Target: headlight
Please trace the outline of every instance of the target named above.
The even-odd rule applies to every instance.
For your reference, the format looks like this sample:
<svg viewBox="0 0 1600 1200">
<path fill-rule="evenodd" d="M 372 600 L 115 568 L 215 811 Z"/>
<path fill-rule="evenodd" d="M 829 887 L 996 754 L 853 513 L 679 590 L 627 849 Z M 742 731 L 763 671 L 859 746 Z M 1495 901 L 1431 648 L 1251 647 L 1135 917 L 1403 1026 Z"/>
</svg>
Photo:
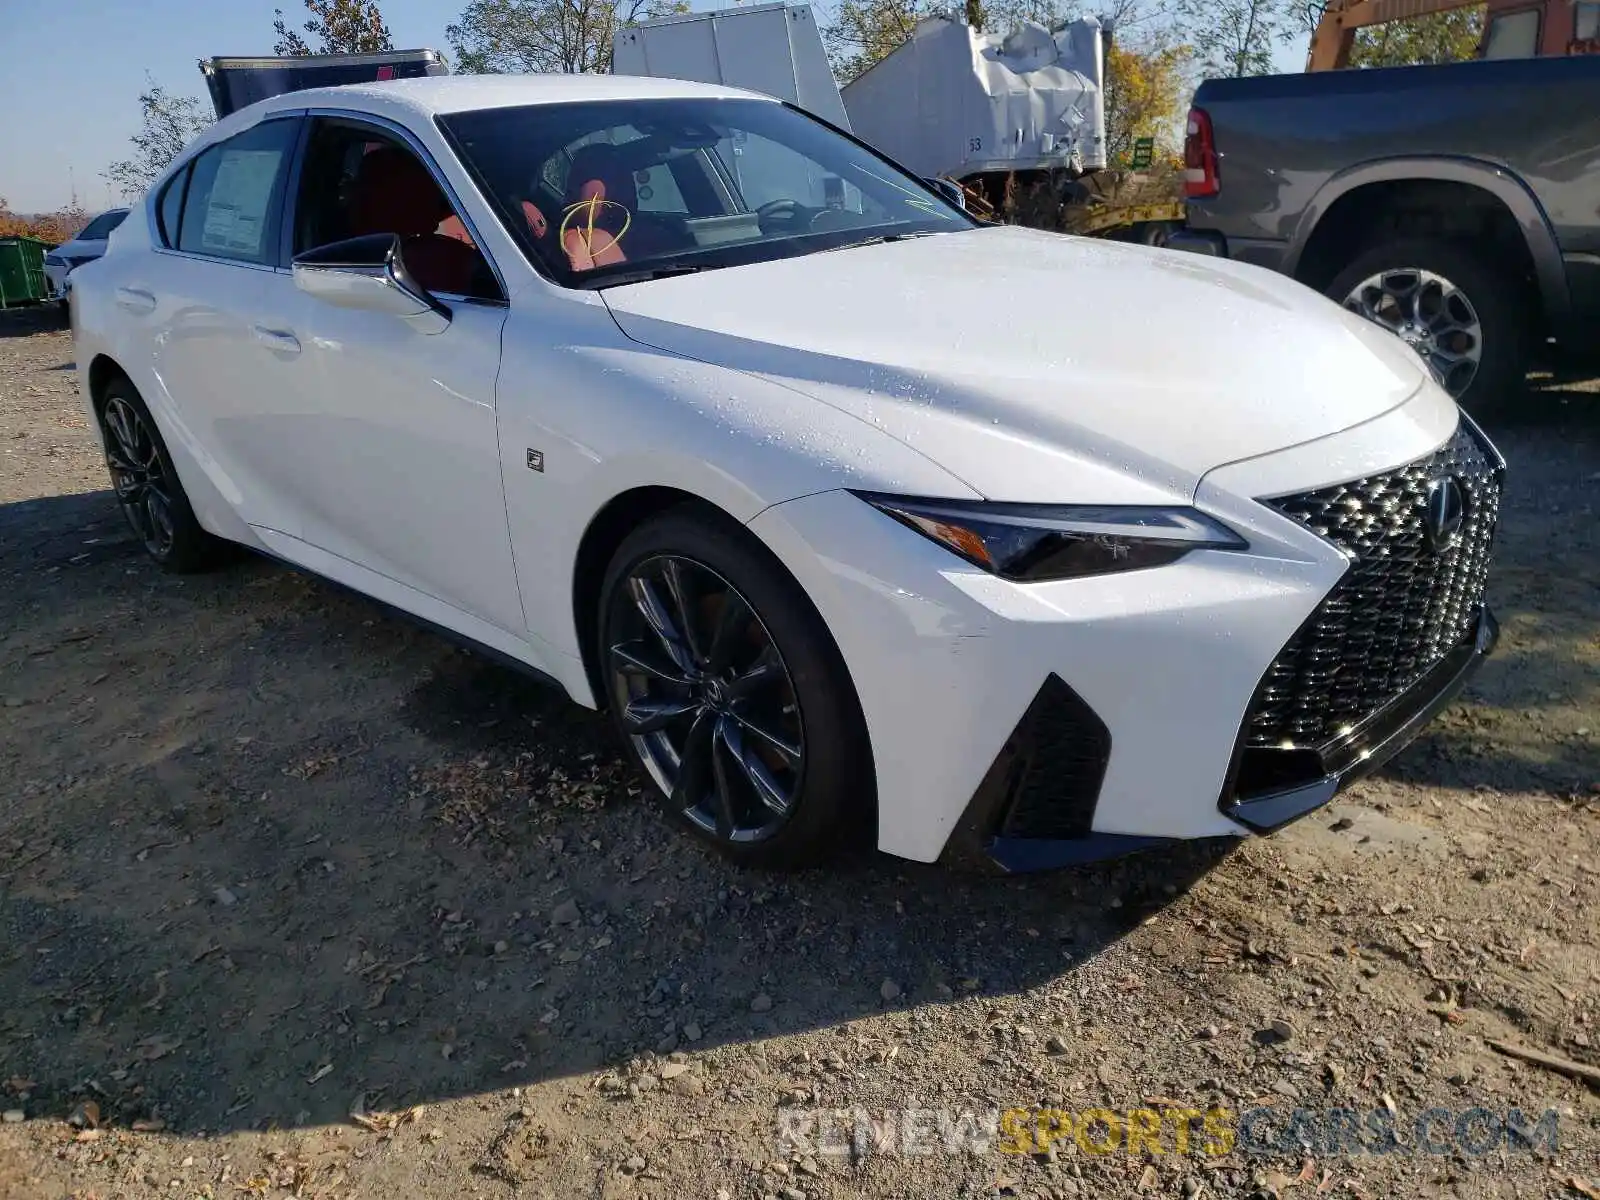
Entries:
<svg viewBox="0 0 1600 1200">
<path fill-rule="evenodd" d="M 912 499 L 856 492 L 861 499 L 974 564 L 1004 578 L 1017 581 L 1042 581 L 1104 574 L 1164 565 L 1198 549 L 1244 550 L 1248 543 L 1217 520 L 1186 507 L 1066 506 Z"/>
</svg>

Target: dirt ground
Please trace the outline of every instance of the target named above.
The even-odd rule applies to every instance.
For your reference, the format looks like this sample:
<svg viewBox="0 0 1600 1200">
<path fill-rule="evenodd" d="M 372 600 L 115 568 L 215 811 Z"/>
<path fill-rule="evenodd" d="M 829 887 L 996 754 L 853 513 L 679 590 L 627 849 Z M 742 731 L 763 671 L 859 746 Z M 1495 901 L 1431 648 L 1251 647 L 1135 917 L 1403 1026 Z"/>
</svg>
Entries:
<svg viewBox="0 0 1600 1200">
<path fill-rule="evenodd" d="M 879 857 L 789 878 L 742 872 L 704 854 L 654 815 L 599 718 L 332 587 L 255 558 L 206 577 L 168 578 L 145 561 L 115 508 L 76 399 L 69 335 L 37 316 L 0 321 L 0 1197 L 336 1197 L 741 1200 L 858 1197 L 1600 1196 L 1600 522 L 1600 385 L 1536 378 L 1517 417 L 1490 425 L 1512 468 L 1491 596 L 1505 636 L 1471 690 L 1383 773 L 1278 837 L 1036 877 L 988 880 Z M 1392 1153 L 1367 1152 L 1290 1118 L 1340 1109 L 1400 1130 Z M 1135 1109 L 1156 1110 L 1162 1134 L 1128 1153 Z M 1236 1138 L 1210 1141 L 1178 1110 L 1211 1110 Z M 954 1135 L 1016 1108 L 994 1141 Z M 1497 1052 L 1495 1041 L 1557 1057 L 1556 1070 Z M 1038 1152 L 1058 1110 L 1089 1115 Z M 1431 1145 L 1414 1144 L 1417 1115 L 1442 1108 Z M 1495 1136 L 1514 1107 L 1527 1136 Z"/>
</svg>

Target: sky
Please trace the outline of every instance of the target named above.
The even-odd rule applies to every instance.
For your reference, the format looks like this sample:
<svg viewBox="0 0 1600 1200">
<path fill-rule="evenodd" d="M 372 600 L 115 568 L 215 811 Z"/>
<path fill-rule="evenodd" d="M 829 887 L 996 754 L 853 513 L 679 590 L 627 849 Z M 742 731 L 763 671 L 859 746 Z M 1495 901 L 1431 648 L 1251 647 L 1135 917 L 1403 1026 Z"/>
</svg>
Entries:
<svg viewBox="0 0 1600 1200">
<path fill-rule="evenodd" d="M 197 63 L 203 57 L 272 53 L 274 4 L 267 0 L 0 0 L 0 28 L 5 28 L 5 52 L 0 63 L 0 194 L 18 212 L 53 211 L 64 207 L 74 194 L 91 213 L 121 202 L 101 176 L 108 163 L 129 156 L 128 138 L 140 126 L 137 99 L 149 77 L 172 93 L 196 95 L 209 105 Z M 444 28 L 458 16 L 464 0 L 381 0 L 381 7 L 397 48 L 429 47 L 448 52 Z M 1279 50 L 1279 69 L 1297 71 L 1304 63 L 1305 38 Z M 299 0 L 278 0 L 278 5 L 299 24 Z M 724 7 L 722 0 L 693 0 L 695 10 Z M 819 25 L 830 19 L 829 5 L 818 4 Z"/>
</svg>

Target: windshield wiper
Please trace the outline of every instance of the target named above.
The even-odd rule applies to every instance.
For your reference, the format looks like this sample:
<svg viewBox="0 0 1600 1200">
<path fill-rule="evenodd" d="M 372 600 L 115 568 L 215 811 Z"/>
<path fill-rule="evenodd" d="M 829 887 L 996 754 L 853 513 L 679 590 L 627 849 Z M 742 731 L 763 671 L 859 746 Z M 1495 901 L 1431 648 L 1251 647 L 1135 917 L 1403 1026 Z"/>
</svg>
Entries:
<svg viewBox="0 0 1600 1200">
<path fill-rule="evenodd" d="M 696 273 L 708 269 L 704 264 L 675 264 L 612 272 L 590 278 L 578 278 L 578 285 L 592 290 Z"/>
<path fill-rule="evenodd" d="M 947 232 L 942 230 L 924 230 L 877 235 L 831 247 L 825 252 L 831 252 L 874 245 L 901 241 L 928 236 L 932 236 L 938 233 Z"/>
</svg>

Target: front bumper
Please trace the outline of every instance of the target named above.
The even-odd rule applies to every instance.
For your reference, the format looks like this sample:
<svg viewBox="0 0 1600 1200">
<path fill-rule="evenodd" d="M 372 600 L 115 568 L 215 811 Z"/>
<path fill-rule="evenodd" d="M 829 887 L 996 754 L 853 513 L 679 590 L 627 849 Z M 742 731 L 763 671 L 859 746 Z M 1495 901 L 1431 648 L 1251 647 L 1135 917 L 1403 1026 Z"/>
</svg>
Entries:
<svg viewBox="0 0 1600 1200">
<path fill-rule="evenodd" d="M 1301 815 L 1392 753 L 1456 690 L 1493 641 L 1491 620 L 1460 669 L 1421 681 L 1390 706 L 1316 776 L 1295 775 L 1292 796 L 1268 795 L 1253 776 L 1248 808 L 1229 803 L 1239 769 L 1241 731 L 1268 668 L 1351 568 L 1344 551 L 1253 497 L 1280 495 L 1392 468 L 1434 451 L 1455 429 L 1457 409 L 1426 388 L 1413 401 L 1343 434 L 1216 470 L 1200 482 L 1195 504 L 1247 537 L 1250 552 L 1199 551 L 1166 568 L 1018 586 L 971 567 L 845 492 L 827 492 L 776 505 L 754 518 L 750 527 L 787 565 L 827 622 L 848 667 L 866 718 L 876 768 L 880 850 L 922 861 L 976 859 L 1011 870 L 1037 869 L 1143 849 L 1165 840 L 1247 835 Z M 1023 790 L 1072 778 L 1019 818 L 1014 803 Z"/>
<path fill-rule="evenodd" d="M 1023 872 L 1052 869 L 1118 857 L 1170 843 L 1174 839 L 1098 833 L 1092 829 L 1098 776 L 1085 771 L 1090 786 L 1060 794 L 1059 779 L 1049 767 L 1052 753 L 1059 754 L 1060 731 L 1047 728 L 1039 713 L 1069 710 L 1073 698 L 1064 682 L 1053 676 L 1043 688 L 979 787 L 941 855 L 941 862 L 972 869 Z M 1294 787 L 1241 799 L 1234 792 L 1238 758 L 1218 805 L 1221 812 L 1255 834 L 1269 834 L 1327 804 L 1342 790 L 1374 771 L 1409 744 L 1429 721 L 1450 704 L 1492 651 L 1498 639 L 1498 624 L 1486 608 L 1471 639 L 1347 738 L 1319 752 L 1321 776 Z M 1058 838 L 1018 835 L 1017 811 L 1027 805 L 1029 790 L 1052 789 L 1053 810 L 1061 819 Z"/>
<path fill-rule="evenodd" d="M 1168 235 L 1167 248 L 1223 258 L 1228 257 L 1226 241 L 1220 233 L 1183 228 L 1172 232 Z"/>
<path fill-rule="evenodd" d="M 1288 243 L 1277 239 L 1231 237 L 1214 230 L 1200 229 L 1186 226 L 1168 236 L 1167 248 L 1237 261 L 1279 272 L 1284 272 L 1290 248 Z M 1191 219 L 1198 214 L 1191 208 Z"/>
<path fill-rule="evenodd" d="M 1437 663 L 1425 676 L 1344 739 L 1316 752 L 1323 775 L 1311 782 L 1241 800 L 1225 795 L 1221 805 L 1223 813 L 1256 833 L 1270 833 L 1328 803 L 1340 790 L 1378 769 L 1414 739 L 1421 729 L 1454 699 L 1493 650 L 1498 640 L 1498 623 L 1485 606 L 1471 638 Z"/>
</svg>

